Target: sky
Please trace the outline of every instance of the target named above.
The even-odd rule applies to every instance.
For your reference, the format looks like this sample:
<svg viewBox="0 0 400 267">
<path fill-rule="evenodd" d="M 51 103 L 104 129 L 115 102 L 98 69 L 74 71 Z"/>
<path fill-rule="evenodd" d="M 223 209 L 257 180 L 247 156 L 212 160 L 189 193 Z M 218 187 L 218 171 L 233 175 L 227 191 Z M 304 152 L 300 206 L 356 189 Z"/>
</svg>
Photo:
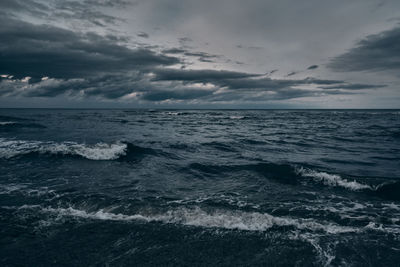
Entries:
<svg viewBox="0 0 400 267">
<path fill-rule="evenodd" d="M 0 0 L 0 107 L 9 108 L 256 108 L 400 108 L 400 0 L 303 0 L 246 0 L 131 0 Z"/>
</svg>

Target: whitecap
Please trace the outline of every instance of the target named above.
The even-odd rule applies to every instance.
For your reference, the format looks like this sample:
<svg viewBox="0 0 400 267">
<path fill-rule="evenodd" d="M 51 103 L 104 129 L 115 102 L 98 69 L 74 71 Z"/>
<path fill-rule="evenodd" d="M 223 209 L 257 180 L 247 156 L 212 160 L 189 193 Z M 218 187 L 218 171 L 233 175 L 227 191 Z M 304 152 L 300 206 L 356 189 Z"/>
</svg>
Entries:
<svg viewBox="0 0 400 267">
<path fill-rule="evenodd" d="M 74 143 L 76 142 L 64 142 L 60 143 L 52 142 L 32 141 L 10 140 L 0 139 L 0 158 L 11 158 L 20 155 L 28 154 L 34 152 L 43 154 L 48 153 L 53 154 L 72 155 L 76 155 L 93 160 L 111 160 L 119 158 L 121 156 L 126 154 L 127 144 L 119 142 L 113 144 L 99 143 L 93 145 Z"/>
<path fill-rule="evenodd" d="M 181 115 L 183 113 L 179 112 L 167 112 L 164 114 L 176 116 L 178 115 Z"/>
<path fill-rule="evenodd" d="M 58 215 L 79 217 L 89 219 L 116 221 L 134 221 L 157 222 L 209 228 L 220 228 L 234 230 L 257 231 L 265 231 L 275 226 L 282 227 L 295 227 L 296 229 L 319 232 L 323 232 L 329 234 L 337 234 L 355 232 L 360 230 L 349 226 L 342 226 L 327 222 L 317 222 L 312 219 L 298 219 L 287 217 L 277 217 L 267 213 L 232 211 L 231 212 L 219 210 L 212 212 L 207 212 L 199 208 L 187 209 L 189 208 L 182 208 L 171 210 L 161 214 L 135 214 L 131 215 L 111 213 L 103 210 L 93 212 L 89 212 L 70 207 L 68 208 L 46 208 L 42 211 L 57 213 Z"/>
<path fill-rule="evenodd" d="M 2 121 L 4 122 L 0 122 L 0 126 L 10 125 L 17 124 L 17 122 L 9 121 Z"/>
<path fill-rule="evenodd" d="M 241 120 L 239 119 L 243 119 L 246 117 L 242 116 L 230 116 L 229 119 L 235 120 L 236 119 Z"/>
<path fill-rule="evenodd" d="M 373 189 L 371 186 L 357 182 L 358 181 L 349 181 L 336 174 L 331 174 L 324 172 L 317 172 L 317 171 L 304 168 L 300 168 L 296 169 L 297 173 L 302 176 L 311 178 L 316 181 L 324 184 L 329 186 L 333 186 L 342 187 L 351 190 L 356 191 L 358 190 Z"/>
</svg>

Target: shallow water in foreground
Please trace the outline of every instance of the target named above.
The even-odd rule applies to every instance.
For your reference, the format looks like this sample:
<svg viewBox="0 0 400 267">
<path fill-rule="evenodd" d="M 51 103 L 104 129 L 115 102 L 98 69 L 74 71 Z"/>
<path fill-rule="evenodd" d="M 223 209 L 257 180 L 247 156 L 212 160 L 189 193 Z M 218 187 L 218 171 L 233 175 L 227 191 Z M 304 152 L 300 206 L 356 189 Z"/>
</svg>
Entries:
<svg viewBox="0 0 400 267">
<path fill-rule="evenodd" d="M 90 266 L 151 265 L 220 266 L 397 266 L 400 260 L 400 111 L 351 110 L 260 110 L 256 111 L 178 110 L 28 110 L 2 109 L 0 115 L 0 265 L 5 266 L 44 266 L 59 265 Z"/>
</svg>

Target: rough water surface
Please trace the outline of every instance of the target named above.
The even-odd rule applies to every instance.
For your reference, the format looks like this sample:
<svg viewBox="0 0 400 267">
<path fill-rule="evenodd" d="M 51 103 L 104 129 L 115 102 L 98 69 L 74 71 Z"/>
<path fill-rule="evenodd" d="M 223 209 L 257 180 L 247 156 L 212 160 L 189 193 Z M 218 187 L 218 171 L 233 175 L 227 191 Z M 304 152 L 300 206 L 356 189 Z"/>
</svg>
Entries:
<svg viewBox="0 0 400 267">
<path fill-rule="evenodd" d="M 1 109 L 0 115 L 0 265 L 5 266 L 49 266 L 60 265 L 83 266 L 258 266 L 397 266 L 400 260 L 400 110 L 94 110 L 41 110 Z"/>
</svg>

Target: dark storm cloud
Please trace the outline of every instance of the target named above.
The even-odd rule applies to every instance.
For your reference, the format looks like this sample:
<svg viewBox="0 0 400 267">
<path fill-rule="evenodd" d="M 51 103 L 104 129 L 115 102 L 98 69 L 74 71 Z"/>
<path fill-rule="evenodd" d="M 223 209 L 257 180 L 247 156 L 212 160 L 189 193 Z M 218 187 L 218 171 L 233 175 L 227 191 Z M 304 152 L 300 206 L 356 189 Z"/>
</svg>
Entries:
<svg viewBox="0 0 400 267">
<path fill-rule="evenodd" d="M 215 63 L 217 61 L 215 60 L 221 57 L 218 55 L 213 55 L 208 53 L 202 52 L 186 52 L 182 55 L 193 57 L 198 57 L 198 60 L 201 62 Z"/>
<path fill-rule="evenodd" d="M 47 78 L 35 83 L 30 83 L 26 81 L 15 79 L 3 79 L 0 83 L 0 96 L 13 96 L 36 97 L 52 97 L 64 94 L 72 96 L 88 97 L 93 96 L 99 96 L 106 99 L 115 99 L 120 98 L 134 92 L 139 92 L 149 90 L 153 90 L 153 86 L 147 82 L 142 73 L 137 72 L 126 75 L 113 74 L 113 75 L 106 74 L 102 76 L 81 78 L 63 79 Z"/>
<path fill-rule="evenodd" d="M 68 92 L 77 91 L 81 89 L 81 85 L 85 82 L 83 79 L 75 79 L 63 80 L 51 79 L 34 83 L 30 83 L 26 81 L 22 80 L 14 79 L 9 79 L 7 80 L 2 80 L 0 83 L 0 96 L 12 96 L 35 97 L 53 97 Z"/>
<path fill-rule="evenodd" d="M 46 25 L 36 25 L 9 17 L 0 19 L 0 38 L 2 42 L 0 49 L 0 73 L 14 76 L 2 78 L 0 84 L 0 96 L 51 97 L 62 95 L 81 97 L 100 97 L 104 99 L 117 99 L 131 97 L 145 101 L 156 102 L 168 100 L 173 101 L 250 101 L 279 100 L 321 95 L 323 93 L 293 87 L 316 85 L 344 85 L 344 81 L 309 78 L 303 79 L 271 79 L 262 74 L 219 70 L 201 69 L 197 70 L 175 69 L 166 67 L 182 62 L 182 56 L 195 56 L 205 60 L 216 56 L 201 52 L 195 52 L 185 49 L 164 50 L 163 52 L 178 55 L 173 57 L 159 54 L 144 46 L 133 50 L 123 45 L 125 39 L 111 35 L 102 36 L 95 33 L 81 33 Z M 323 94 L 337 94 L 338 90 L 325 89 Z"/>
<path fill-rule="evenodd" d="M 187 49 L 181 48 L 171 48 L 169 49 L 165 49 L 161 52 L 168 54 L 179 54 L 183 56 L 193 57 L 197 57 L 199 61 L 204 62 L 210 62 L 212 63 L 216 61 L 214 60 L 222 57 L 220 55 L 216 55 L 204 52 L 191 51 Z"/>
<path fill-rule="evenodd" d="M 313 78 L 297 79 L 272 79 L 268 77 L 264 77 L 260 74 L 244 73 L 227 71 L 205 70 L 191 70 L 169 69 L 156 69 L 152 71 L 155 75 L 152 81 L 180 81 L 186 83 L 210 83 L 217 87 L 225 88 L 231 90 L 246 90 L 250 91 L 259 90 L 266 90 L 277 91 L 284 89 L 293 90 L 293 87 L 297 86 L 312 85 L 320 86 L 327 85 L 343 85 L 342 89 L 347 89 L 346 87 L 350 88 L 353 84 L 344 84 L 345 82 L 341 80 L 317 79 Z M 379 85 L 361 85 L 357 84 L 353 87 L 373 88 L 382 87 Z"/>
<path fill-rule="evenodd" d="M 253 101 L 278 100 L 290 99 L 309 96 L 318 96 L 322 93 L 309 90 L 290 88 L 272 88 L 268 91 L 262 91 L 255 94 L 251 89 L 235 90 L 226 90 L 221 93 L 217 93 L 217 88 L 202 88 L 194 86 L 190 87 L 178 83 L 165 85 L 150 83 L 146 80 L 139 77 L 131 77 L 114 75 L 96 78 L 86 79 L 77 79 L 61 80 L 51 79 L 32 84 L 20 81 L 12 81 L 12 83 L 0 82 L 0 95 L 32 97 L 54 97 L 63 94 L 71 96 L 90 97 L 100 97 L 106 99 L 118 99 L 129 95 L 133 93 L 141 100 L 152 102 L 158 102 L 167 100 L 172 101 L 189 101 L 193 100 L 198 101 L 212 102 L 231 101 Z M 325 94 L 338 94 L 333 90 Z"/>
<path fill-rule="evenodd" d="M 141 32 L 137 34 L 138 37 L 147 38 L 149 38 L 149 34 L 148 34 L 144 32 Z"/>
<path fill-rule="evenodd" d="M 100 96 L 107 99 L 117 99 L 127 95 L 134 92 L 139 92 L 148 90 L 152 90 L 152 86 L 143 78 L 143 74 L 139 73 L 131 73 L 129 76 L 125 75 L 106 75 L 99 77 L 92 78 L 85 81 L 85 83 L 81 85 L 85 96 Z"/>
<path fill-rule="evenodd" d="M 135 95 L 136 99 L 152 102 L 168 101 L 202 101 L 206 102 L 237 101 L 255 101 L 284 100 L 312 96 L 316 97 L 325 95 L 350 94 L 354 93 L 343 91 L 344 87 L 337 86 L 340 90 L 332 88 L 326 90 L 321 88 L 314 89 L 298 88 L 297 87 L 313 85 L 336 84 L 342 82 L 333 80 L 321 80 L 310 78 L 299 80 L 276 80 L 268 78 L 250 77 L 244 77 L 248 74 L 224 72 L 208 70 L 209 71 L 193 72 L 188 70 L 185 79 L 162 80 L 156 81 L 147 74 L 139 72 L 122 75 L 116 74 L 74 79 L 55 79 L 51 78 L 34 83 L 12 78 L 3 78 L 0 84 L 0 96 L 48 97 L 52 97 L 64 94 L 69 96 L 88 97 L 100 97 L 104 99 L 118 99 Z M 207 86 L 203 87 L 197 84 L 208 81 Z"/>
<path fill-rule="evenodd" d="M 320 66 L 317 65 L 312 65 L 308 67 L 307 70 L 311 70 L 316 69 Z"/>
<path fill-rule="evenodd" d="M 0 96 L 48 97 L 53 97 L 64 94 L 69 96 L 90 97 L 99 97 L 110 100 L 117 99 L 128 96 L 131 94 L 137 94 L 140 99 L 153 102 L 168 100 L 188 100 L 197 99 L 211 94 L 215 92 L 215 88 L 208 89 L 191 86 L 186 86 L 176 82 L 174 83 L 163 84 L 151 82 L 146 78 L 144 74 L 138 72 L 130 75 L 107 75 L 96 77 L 92 77 L 84 79 L 70 79 L 66 80 L 56 79 L 51 79 L 43 80 L 39 82 L 30 84 L 26 81 L 4 78 L 0 79 L 4 80 L 0 82 Z"/>
<path fill-rule="evenodd" d="M 153 71 L 156 76 L 154 79 L 156 81 L 178 81 L 197 82 L 204 83 L 209 82 L 213 82 L 225 79 L 234 79 L 260 76 L 260 74 L 255 74 L 229 71 L 219 70 L 221 71 L 204 69 L 205 70 L 189 70 L 167 69 L 157 69 Z"/>
<path fill-rule="evenodd" d="M 385 85 L 381 85 L 363 84 L 342 84 L 340 85 L 329 86 L 323 87 L 319 87 L 322 89 L 338 89 L 355 90 L 374 89 L 385 87 L 387 86 Z"/>
<path fill-rule="evenodd" d="M 126 0 L 84 0 L 79 2 L 83 2 L 90 6 L 94 6 L 99 5 L 97 6 L 114 7 L 125 7 L 133 4 L 132 1 Z"/>
<path fill-rule="evenodd" d="M 226 79 L 222 79 L 214 81 L 214 85 L 215 84 L 222 87 L 226 87 L 232 90 L 266 90 L 277 91 L 281 89 L 304 85 L 319 85 L 334 84 L 343 83 L 343 81 L 337 80 L 325 80 L 310 78 L 294 80 L 296 79 L 273 79 L 266 77 L 262 78 L 254 78 Z"/>
<path fill-rule="evenodd" d="M 261 102 L 283 100 L 296 99 L 306 97 L 319 97 L 329 95 L 350 95 L 355 93 L 353 92 L 331 91 L 328 92 L 312 90 L 304 89 L 290 88 L 286 88 L 281 90 L 275 91 L 268 91 L 255 94 L 251 91 L 239 91 L 234 94 L 230 92 L 226 92 L 219 94 L 214 94 L 207 98 L 208 101 L 215 102 L 222 102 L 237 101 L 239 100 L 243 102 Z"/>
<path fill-rule="evenodd" d="M 197 57 L 202 58 L 217 58 L 221 57 L 218 55 L 214 55 L 204 52 L 190 52 L 188 51 L 184 53 L 184 55 L 189 56 Z"/>
<path fill-rule="evenodd" d="M 163 50 L 163 53 L 174 54 L 182 54 L 186 52 L 186 50 L 181 48 L 169 48 L 171 49 L 167 49 Z"/>
<path fill-rule="evenodd" d="M 141 69 L 149 67 L 174 64 L 179 63 L 179 58 L 158 54 L 149 49 L 144 48 L 134 49 L 130 49 L 117 43 L 113 38 L 92 33 L 80 34 L 72 31 L 45 25 L 36 25 L 9 18 L 1 18 L 0 22 L 2 26 L 0 29 L 0 38 L 1 42 L 0 51 L 0 73 L 9 74 L 19 77 L 31 76 L 36 78 L 46 76 L 54 78 L 76 78 L 97 75 L 100 73 L 111 73 Z"/>
<path fill-rule="evenodd" d="M 214 91 L 210 90 L 198 89 L 177 89 L 173 90 L 156 90 L 148 92 L 145 93 L 142 97 L 142 99 L 149 101 L 154 101 L 175 100 L 189 100 L 198 99 L 207 96 L 211 95 Z"/>
<path fill-rule="evenodd" d="M 215 63 L 216 61 L 206 58 L 200 57 L 198 60 L 201 62 L 211 63 Z"/>
<path fill-rule="evenodd" d="M 258 46 L 248 46 L 240 45 L 236 45 L 236 47 L 241 49 L 244 48 L 242 49 L 257 50 L 261 50 L 265 48 Z"/>
<path fill-rule="evenodd" d="M 332 59 L 328 66 L 332 70 L 340 72 L 349 71 L 397 71 L 397 74 L 400 69 L 400 27 L 398 27 L 376 34 L 367 36 L 362 40 L 358 42 L 356 46 L 347 51 L 347 52 Z"/>
<path fill-rule="evenodd" d="M 220 94 L 214 95 L 210 97 L 210 101 L 221 102 L 237 101 L 238 100 L 245 102 L 261 102 L 275 100 L 286 100 L 303 97 L 312 96 L 316 94 L 306 90 L 290 89 L 292 90 L 282 90 L 278 92 L 272 92 L 274 93 L 267 92 L 263 94 L 257 94 L 255 95 L 251 93 L 245 91 L 234 94 L 227 92 Z"/>
<path fill-rule="evenodd" d="M 361 89 L 376 89 L 384 85 L 358 84 L 351 84 L 341 80 L 308 78 L 298 79 L 273 79 L 267 76 L 278 70 L 274 70 L 267 74 L 260 74 L 251 72 L 207 69 L 183 69 L 193 61 L 213 63 L 220 59 L 229 64 L 244 64 L 234 59 L 230 60 L 224 56 L 195 50 L 198 44 L 188 37 L 179 38 L 179 48 L 164 48 L 163 42 L 155 44 L 145 44 L 134 40 L 149 37 L 145 29 L 133 29 L 130 37 L 111 34 L 108 27 L 119 22 L 120 18 L 105 12 L 108 7 L 123 7 L 128 1 L 94 0 L 77 1 L 73 0 L 64 1 L 54 0 L 45 1 L 39 0 L 13 1 L 5 0 L 0 3 L 0 24 L 0 74 L 13 75 L 0 78 L 0 96 L 45 97 L 49 98 L 64 95 L 68 97 L 81 98 L 91 97 L 110 100 L 131 99 L 150 102 L 183 102 L 190 103 L 253 102 L 294 99 L 305 97 L 318 97 L 328 95 L 340 95 L 362 93 Z M 22 20 L 27 14 L 40 19 L 34 24 Z M 249 46 L 237 46 L 243 50 L 259 50 L 263 47 Z M 59 26 L 53 26 L 41 24 L 56 18 Z M 98 32 L 91 32 L 85 29 L 87 22 L 101 27 L 90 27 Z M 301 69 L 287 76 L 291 76 L 306 71 Z M 319 65 L 311 65 L 308 70 L 316 69 Z M 182 69 L 176 69 L 175 63 L 182 65 Z"/>
<path fill-rule="evenodd" d="M 186 89 L 162 90 L 156 90 L 144 93 L 141 97 L 141 99 L 154 102 L 169 100 L 199 100 L 207 102 L 227 102 L 231 101 L 254 102 L 259 102 L 275 100 L 286 100 L 307 97 L 318 97 L 326 95 L 343 95 L 356 94 L 353 92 L 345 92 L 337 90 L 333 90 L 326 92 L 319 90 L 320 91 L 306 89 L 290 88 L 283 88 L 279 90 L 262 91 L 256 93 L 252 90 L 229 91 L 229 90 L 219 93 L 215 90 L 210 89 L 192 88 L 184 88 Z"/>
<path fill-rule="evenodd" d="M 297 72 L 291 72 L 287 74 L 286 77 L 289 77 L 297 74 Z"/>
<path fill-rule="evenodd" d="M 183 44 L 194 41 L 190 38 L 188 37 L 180 37 L 182 38 L 178 38 L 178 41 Z"/>
</svg>

